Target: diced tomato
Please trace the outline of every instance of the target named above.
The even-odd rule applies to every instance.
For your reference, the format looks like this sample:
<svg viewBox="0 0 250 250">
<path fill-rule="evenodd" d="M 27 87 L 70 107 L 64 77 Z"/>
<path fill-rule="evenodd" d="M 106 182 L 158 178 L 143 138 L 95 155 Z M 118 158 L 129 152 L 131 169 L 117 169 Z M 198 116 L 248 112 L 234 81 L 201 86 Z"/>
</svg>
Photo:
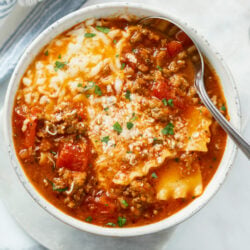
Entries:
<svg viewBox="0 0 250 250">
<path fill-rule="evenodd" d="M 159 99 L 167 98 L 168 100 L 171 96 L 171 89 L 167 82 L 163 81 L 161 81 L 154 83 L 154 84 L 152 88 L 152 95 L 158 98 Z"/>
<path fill-rule="evenodd" d="M 183 50 L 183 46 L 182 46 L 181 42 L 177 41 L 172 41 L 167 44 L 167 48 L 168 52 L 171 57 L 175 57 L 177 54 Z"/>
<path fill-rule="evenodd" d="M 75 171 L 84 171 L 87 167 L 90 155 L 89 150 L 87 145 L 83 143 L 64 143 L 59 151 L 59 155 L 55 165 L 58 167 L 64 167 L 70 170 Z"/>
<path fill-rule="evenodd" d="M 193 44 L 192 40 L 187 36 L 185 32 L 181 31 L 179 31 L 178 33 L 177 31 L 176 38 L 177 40 L 182 43 L 183 46 L 189 46 Z"/>
<path fill-rule="evenodd" d="M 98 193 L 96 197 L 91 196 L 87 197 L 86 202 L 88 207 L 92 209 L 95 213 L 99 214 L 108 215 L 112 215 L 114 212 L 116 208 L 116 206 L 109 196 L 102 192 L 99 196 Z"/>
<path fill-rule="evenodd" d="M 184 99 L 178 96 L 177 97 L 173 87 L 165 81 L 160 81 L 156 83 L 155 83 L 152 88 L 152 95 L 162 100 L 164 98 L 168 100 L 172 98 L 174 106 L 179 108 L 181 109 L 185 107 L 185 103 Z"/>
<path fill-rule="evenodd" d="M 32 108 L 30 112 L 32 114 L 28 114 L 27 110 L 26 113 L 24 107 L 21 106 L 21 107 L 16 108 L 15 111 L 14 123 L 15 123 L 17 128 L 22 132 L 22 128 L 26 119 L 28 119 L 28 123 L 26 120 L 26 128 L 24 132 L 23 131 L 24 138 L 23 143 L 25 147 L 30 148 L 28 147 L 33 147 L 35 143 L 35 139 L 37 123 L 37 113 L 38 113 L 42 111 L 39 109 Z"/>
<path fill-rule="evenodd" d="M 37 123 L 37 120 L 36 119 L 32 121 L 29 121 L 27 124 L 27 128 L 24 133 L 25 137 L 25 145 L 27 148 L 32 147 L 35 145 L 35 139 Z"/>
</svg>

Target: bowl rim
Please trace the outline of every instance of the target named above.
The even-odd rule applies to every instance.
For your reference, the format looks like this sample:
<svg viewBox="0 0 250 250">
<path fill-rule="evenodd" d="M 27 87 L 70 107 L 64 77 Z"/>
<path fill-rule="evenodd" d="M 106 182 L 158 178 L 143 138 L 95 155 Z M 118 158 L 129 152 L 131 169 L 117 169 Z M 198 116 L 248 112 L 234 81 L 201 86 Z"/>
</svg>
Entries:
<svg viewBox="0 0 250 250">
<path fill-rule="evenodd" d="M 7 145 L 9 157 L 12 165 L 19 180 L 34 200 L 44 209 L 49 213 L 61 221 L 77 229 L 99 235 L 106 236 L 124 237 L 144 235 L 154 233 L 164 229 L 168 229 L 180 223 L 189 218 L 201 209 L 217 192 L 224 181 L 232 165 L 236 155 L 237 149 L 236 145 L 232 145 L 231 154 L 221 174 L 210 193 L 205 195 L 206 190 L 208 186 L 204 190 L 203 194 L 192 202 L 191 203 L 193 208 L 189 209 L 191 205 L 189 204 L 179 211 L 169 217 L 157 222 L 147 225 L 135 227 L 123 228 L 109 228 L 87 223 L 87 222 L 79 220 L 65 213 L 54 206 L 41 195 L 31 183 L 25 173 L 16 155 L 12 135 L 12 128 L 11 117 L 13 106 L 13 102 L 10 102 L 13 87 L 18 86 L 20 81 L 21 77 L 17 77 L 18 72 L 27 57 L 37 46 L 41 49 L 44 45 L 39 45 L 39 42 L 44 40 L 46 35 L 52 33 L 54 29 L 55 29 L 66 23 L 78 15 L 82 15 L 82 21 L 84 21 L 88 12 L 92 12 L 97 9 L 114 8 L 120 7 L 121 9 L 128 8 L 137 9 L 141 11 L 152 11 L 167 17 L 174 22 L 182 26 L 184 26 L 195 34 L 194 40 L 199 42 L 207 49 L 213 51 L 213 57 L 215 57 L 221 65 L 225 74 L 227 75 L 233 88 L 234 92 L 235 103 L 234 103 L 237 113 L 235 117 L 235 124 L 236 128 L 240 129 L 241 112 L 239 102 L 238 92 L 232 75 L 221 56 L 218 52 L 214 52 L 214 48 L 201 36 L 197 34 L 197 31 L 187 24 L 182 21 L 177 17 L 165 11 L 148 4 L 121 2 L 109 2 L 111 3 L 97 4 L 85 7 L 84 7 L 65 16 L 55 22 L 47 28 L 29 45 L 19 60 L 10 80 L 5 99 L 3 116 L 4 120 L 4 131 L 5 141 Z M 217 172 L 220 167 L 221 163 L 210 182 L 214 179 Z M 68 30 L 64 28 L 63 30 Z"/>
</svg>

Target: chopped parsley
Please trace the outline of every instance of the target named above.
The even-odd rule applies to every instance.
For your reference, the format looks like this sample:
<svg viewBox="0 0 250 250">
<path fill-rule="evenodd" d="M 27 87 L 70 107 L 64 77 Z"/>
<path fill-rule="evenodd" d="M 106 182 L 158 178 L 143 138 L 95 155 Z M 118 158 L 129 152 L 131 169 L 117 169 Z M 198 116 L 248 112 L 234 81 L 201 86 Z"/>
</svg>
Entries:
<svg viewBox="0 0 250 250">
<path fill-rule="evenodd" d="M 131 122 L 137 120 L 139 118 L 134 114 L 136 113 L 133 113 L 131 119 L 130 120 Z"/>
<path fill-rule="evenodd" d="M 84 86 L 80 83 L 76 86 L 78 87 L 82 87 Z"/>
<path fill-rule="evenodd" d="M 49 54 L 47 49 L 44 53 L 45 56 L 48 56 Z"/>
<path fill-rule="evenodd" d="M 119 56 L 119 54 L 117 54 L 114 56 L 118 58 Z"/>
<path fill-rule="evenodd" d="M 213 161 L 216 161 L 218 159 L 215 157 L 213 157 Z"/>
<path fill-rule="evenodd" d="M 128 154 L 133 152 L 131 151 L 127 151 Z"/>
<path fill-rule="evenodd" d="M 84 220 L 87 222 L 92 222 L 93 218 L 90 216 L 89 216 Z"/>
<path fill-rule="evenodd" d="M 134 53 L 138 53 L 138 49 L 133 49 L 132 52 Z"/>
<path fill-rule="evenodd" d="M 62 55 L 61 57 L 61 54 L 59 54 L 58 59 L 61 59 Z"/>
<path fill-rule="evenodd" d="M 153 142 L 154 146 L 156 144 L 163 144 L 163 140 L 157 138 L 153 138 Z"/>
<path fill-rule="evenodd" d="M 127 202 L 125 201 L 127 200 L 123 200 L 121 201 L 122 205 L 125 205 L 123 206 L 128 207 L 129 206 Z"/>
<path fill-rule="evenodd" d="M 162 66 L 161 68 L 158 64 L 157 67 L 157 69 L 160 71 L 162 71 Z"/>
<path fill-rule="evenodd" d="M 84 37 L 87 38 L 92 38 L 93 37 L 97 35 L 93 33 L 85 33 Z"/>
<path fill-rule="evenodd" d="M 113 130 L 114 128 L 115 132 L 116 130 L 119 135 L 122 131 L 122 128 L 120 124 L 117 122 L 113 125 Z"/>
<path fill-rule="evenodd" d="M 97 85 L 95 85 L 95 91 L 94 89 L 95 94 L 97 94 L 99 96 L 103 95 L 102 94 L 101 88 Z"/>
<path fill-rule="evenodd" d="M 163 128 L 161 132 L 162 132 L 163 135 L 173 135 L 174 133 L 174 126 L 171 122 L 167 124 L 165 128 Z"/>
<path fill-rule="evenodd" d="M 66 64 L 66 62 L 64 62 L 56 61 L 55 64 L 54 68 L 56 72 L 57 71 L 60 69 L 63 69 Z"/>
<path fill-rule="evenodd" d="M 106 136 L 102 138 L 101 141 L 102 142 L 106 143 L 107 144 L 110 139 L 109 136 Z"/>
<path fill-rule="evenodd" d="M 109 107 L 107 107 L 103 109 L 105 110 L 103 111 L 108 111 L 109 109 Z"/>
<path fill-rule="evenodd" d="M 168 105 L 172 107 L 174 106 L 173 101 L 173 99 L 169 99 L 168 101 Z"/>
<path fill-rule="evenodd" d="M 167 102 L 167 101 L 166 98 L 162 99 L 162 100 L 163 103 L 166 107 L 168 103 Z"/>
<path fill-rule="evenodd" d="M 126 218 L 124 217 L 120 217 L 119 215 L 117 222 L 119 226 L 119 227 L 123 227 L 126 223 Z"/>
<path fill-rule="evenodd" d="M 122 63 L 121 66 L 121 70 L 123 70 L 125 68 L 126 64 L 124 63 Z"/>
<path fill-rule="evenodd" d="M 174 162 L 179 162 L 181 160 L 178 158 L 173 159 L 176 161 Z"/>
<path fill-rule="evenodd" d="M 109 222 L 105 225 L 108 226 L 116 227 L 115 226 L 117 225 L 115 223 Z"/>
<path fill-rule="evenodd" d="M 154 171 L 151 175 L 151 177 L 155 179 L 158 178 L 158 177 Z"/>
<path fill-rule="evenodd" d="M 225 105 L 222 105 L 221 108 L 222 111 L 226 111 L 226 109 Z"/>
<path fill-rule="evenodd" d="M 128 130 L 129 128 L 129 130 L 133 128 L 134 124 L 131 122 L 127 122 L 127 125 L 126 123 Z"/>
<path fill-rule="evenodd" d="M 168 99 L 165 98 L 163 99 L 162 100 L 163 104 L 166 106 L 174 107 L 172 106 L 174 106 L 173 101 L 173 99 L 166 100 Z"/>
<path fill-rule="evenodd" d="M 110 29 L 107 27 L 100 26 L 96 26 L 96 28 L 97 30 L 102 32 L 106 34 L 109 33 Z"/>
<path fill-rule="evenodd" d="M 117 42 L 116 38 L 115 40 L 114 38 L 113 43 L 116 44 Z"/>
<path fill-rule="evenodd" d="M 49 151 L 54 155 L 58 154 L 57 153 L 53 151 Z"/>
<path fill-rule="evenodd" d="M 126 90 L 125 97 L 126 99 L 131 100 L 130 98 L 131 92 L 128 90 Z"/>
</svg>

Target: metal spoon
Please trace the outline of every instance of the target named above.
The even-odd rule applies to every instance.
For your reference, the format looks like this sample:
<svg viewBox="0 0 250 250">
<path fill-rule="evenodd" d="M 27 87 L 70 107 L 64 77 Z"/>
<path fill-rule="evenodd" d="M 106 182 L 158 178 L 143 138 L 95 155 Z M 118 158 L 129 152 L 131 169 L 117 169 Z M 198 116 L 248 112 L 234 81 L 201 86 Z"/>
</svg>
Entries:
<svg viewBox="0 0 250 250">
<path fill-rule="evenodd" d="M 199 47 L 193 37 L 186 30 L 186 28 L 176 23 L 170 19 L 163 17 L 153 16 L 155 17 L 147 17 L 142 19 L 137 23 L 144 25 L 149 25 L 155 22 L 156 20 L 157 19 L 164 22 L 164 21 L 169 23 L 166 26 L 170 23 L 175 25 L 176 26 L 188 35 L 189 38 L 191 39 L 197 50 L 200 58 L 200 62 L 199 67 L 198 67 L 196 72 L 195 87 L 198 94 L 200 98 L 203 103 L 208 109 L 216 120 L 224 130 L 231 138 L 237 145 L 247 157 L 249 160 L 250 158 L 250 145 L 240 134 L 232 125 L 221 113 L 213 103 L 207 94 L 204 82 L 204 60 L 201 52 Z"/>
</svg>

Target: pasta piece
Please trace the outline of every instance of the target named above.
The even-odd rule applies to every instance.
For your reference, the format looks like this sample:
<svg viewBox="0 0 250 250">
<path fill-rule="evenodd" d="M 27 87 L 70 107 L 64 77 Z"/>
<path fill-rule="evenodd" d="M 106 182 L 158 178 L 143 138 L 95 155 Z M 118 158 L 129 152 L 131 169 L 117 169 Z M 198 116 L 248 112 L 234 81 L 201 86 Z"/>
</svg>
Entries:
<svg viewBox="0 0 250 250">
<path fill-rule="evenodd" d="M 171 198 L 176 199 L 180 198 L 184 198 L 188 196 L 199 196 L 202 192 L 203 188 L 201 172 L 199 167 L 196 162 L 192 167 L 192 171 L 189 174 L 183 175 L 179 167 L 179 163 L 173 161 L 169 161 L 165 167 L 160 170 L 162 171 L 158 174 L 159 178 L 156 187 L 157 199 L 162 200 L 167 200 Z"/>
<path fill-rule="evenodd" d="M 208 111 L 205 107 L 201 106 L 202 107 L 195 108 L 188 112 L 187 123 L 187 139 L 184 148 L 185 151 L 196 151 L 207 152 L 207 145 L 210 141 L 210 132 L 209 128 L 212 122 L 211 116 L 210 115 Z"/>
</svg>

